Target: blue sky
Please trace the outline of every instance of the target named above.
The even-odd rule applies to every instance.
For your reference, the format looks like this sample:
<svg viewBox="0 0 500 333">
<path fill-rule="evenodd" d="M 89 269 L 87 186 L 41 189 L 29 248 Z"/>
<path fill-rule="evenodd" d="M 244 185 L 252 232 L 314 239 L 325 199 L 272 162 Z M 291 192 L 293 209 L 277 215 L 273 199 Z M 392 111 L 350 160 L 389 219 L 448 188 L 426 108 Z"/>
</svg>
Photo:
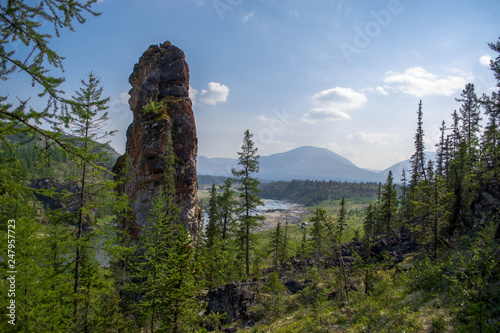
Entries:
<svg viewBox="0 0 500 333">
<path fill-rule="evenodd" d="M 128 80 L 134 65 L 149 45 L 170 41 L 185 52 L 191 75 L 190 83 L 199 140 L 199 155 L 210 157 L 237 157 L 244 131 L 248 128 L 253 134 L 261 156 L 281 152 L 305 145 L 325 147 L 344 156 L 362 168 L 383 169 L 412 155 L 418 102 L 422 98 L 427 150 L 433 150 L 439 135 L 439 127 L 459 105 L 455 101 L 467 82 L 475 83 L 478 94 L 489 93 L 496 83 L 488 66 L 488 56 L 496 56 L 487 46 L 487 42 L 495 42 L 500 35 L 500 1 L 428 0 L 307 0 L 102 0 L 93 7 L 103 15 L 89 18 L 86 24 L 76 26 L 76 32 L 64 32 L 61 37 L 53 40 L 52 47 L 65 58 L 65 88 L 68 93 L 78 88 L 80 80 L 91 70 L 101 77 L 105 96 L 110 96 L 110 128 L 119 130 L 111 143 L 120 153 L 124 150 L 126 129 L 132 120 L 132 114 L 126 103 L 130 87 Z M 22 87 L 13 82 L 11 88 L 22 94 Z"/>
</svg>

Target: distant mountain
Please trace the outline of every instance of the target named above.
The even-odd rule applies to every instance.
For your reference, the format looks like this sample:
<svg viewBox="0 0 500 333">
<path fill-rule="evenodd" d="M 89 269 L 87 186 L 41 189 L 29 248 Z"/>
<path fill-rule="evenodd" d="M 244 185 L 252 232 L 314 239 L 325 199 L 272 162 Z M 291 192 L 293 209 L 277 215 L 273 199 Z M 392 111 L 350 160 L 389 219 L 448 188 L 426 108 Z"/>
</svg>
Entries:
<svg viewBox="0 0 500 333">
<path fill-rule="evenodd" d="M 347 159 L 327 149 L 308 146 L 303 146 L 287 152 L 260 157 L 260 171 L 258 176 L 261 181 L 280 180 L 306 179 L 315 180 L 331 180 L 354 181 L 358 182 L 365 181 L 383 181 L 384 175 L 362 169 L 358 167 Z M 223 176 L 227 177 L 231 176 L 231 168 L 238 167 L 236 159 L 222 158 L 207 158 L 199 155 L 198 160 L 197 169 L 199 175 Z"/>
<path fill-rule="evenodd" d="M 388 171 L 392 171 L 393 176 L 395 183 L 399 183 L 402 176 L 403 169 L 405 170 L 407 179 L 410 179 L 410 175 L 411 167 L 410 159 L 407 159 L 407 160 L 397 163 L 390 167 L 378 173 L 385 176 L 383 177 L 387 177 Z M 437 156 L 436 152 L 432 152 L 426 151 L 428 152 L 424 152 L 426 162 L 426 164 L 428 160 L 436 160 L 436 156 Z"/>
</svg>

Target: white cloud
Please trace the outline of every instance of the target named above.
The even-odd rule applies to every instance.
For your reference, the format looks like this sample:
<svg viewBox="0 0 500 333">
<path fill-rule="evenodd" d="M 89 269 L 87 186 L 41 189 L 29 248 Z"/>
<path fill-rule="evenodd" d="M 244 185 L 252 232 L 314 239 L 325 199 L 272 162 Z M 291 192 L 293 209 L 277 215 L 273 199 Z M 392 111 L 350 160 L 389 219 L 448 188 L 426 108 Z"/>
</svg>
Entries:
<svg viewBox="0 0 500 333">
<path fill-rule="evenodd" d="M 398 136 L 393 134 L 387 133 L 366 133 L 361 131 L 354 134 L 347 135 L 347 139 L 351 142 L 355 144 L 361 144 L 378 145 L 383 144 L 385 145 L 391 143 L 398 140 Z"/>
<path fill-rule="evenodd" d="M 391 85 L 391 89 L 419 97 L 421 97 L 428 95 L 440 95 L 449 96 L 454 94 L 458 90 L 462 89 L 466 83 L 465 75 L 459 76 L 453 76 L 449 75 L 445 77 L 440 78 L 433 74 L 428 72 L 422 67 L 407 68 L 403 73 L 387 72 L 384 82 Z"/>
<path fill-rule="evenodd" d="M 113 102 L 118 106 L 127 106 L 129 105 L 128 101 L 130 97 L 128 91 L 123 91 L 125 92 L 120 93 L 119 97 Z"/>
<path fill-rule="evenodd" d="M 325 148 L 330 150 L 345 157 L 347 156 L 350 157 L 358 156 L 359 154 L 357 150 L 351 146 L 347 146 L 344 144 L 340 144 L 336 142 L 328 142 L 327 144 L 322 146 L 322 148 Z"/>
<path fill-rule="evenodd" d="M 189 97 L 191 100 L 193 105 L 196 105 L 196 97 L 198 96 L 199 92 L 198 90 L 193 88 L 190 85 L 189 88 Z"/>
<path fill-rule="evenodd" d="M 385 87 L 377 86 L 375 90 L 380 94 L 386 96 L 388 95 L 387 91 L 383 88 Z"/>
<path fill-rule="evenodd" d="M 216 105 L 217 103 L 226 102 L 229 94 L 229 88 L 223 84 L 214 82 L 209 82 L 208 89 L 202 89 L 201 92 L 194 88 L 190 87 L 189 93 L 189 97 L 191 98 L 193 105 L 201 104 L 212 105 Z"/>
<path fill-rule="evenodd" d="M 255 11 L 253 9 L 249 14 L 245 15 L 242 19 L 243 23 L 247 23 L 249 19 L 250 19 L 255 15 Z"/>
<path fill-rule="evenodd" d="M 330 89 L 324 90 L 316 94 L 312 98 L 312 102 L 316 107 L 311 109 L 301 120 L 304 122 L 317 124 L 316 123 L 350 119 L 350 116 L 344 111 L 362 107 L 367 101 L 366 96 L 362 93 L 357 92 L 350 88 L 335 87 Z"/>
<path fill-rule="evenodd" d="M 479 58 L 479 60 L 480 64 L 484 66 L 489 67 L 490 65 L 490 61 L 492 60 L 491 56 L 487 55 L 484 55 Z"/>
</svg>

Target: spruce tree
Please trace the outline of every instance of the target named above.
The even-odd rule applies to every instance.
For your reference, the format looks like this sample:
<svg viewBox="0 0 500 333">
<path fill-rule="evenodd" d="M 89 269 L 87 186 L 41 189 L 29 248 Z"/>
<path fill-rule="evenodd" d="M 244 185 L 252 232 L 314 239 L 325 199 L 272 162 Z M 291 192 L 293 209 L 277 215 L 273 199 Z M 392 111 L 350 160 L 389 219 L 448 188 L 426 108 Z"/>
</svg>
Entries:
<svg viewBox="0 0 500 333">
<path fill-rule="evenodd" d="M 219 221 L 220 218 L 219 213 L 219 209 L 217 199 L 217 190 L 214 182 L 212 188 L 210 192 L 209 204 L 208 213 L 208 224 L 206 232 L 207 242 L 207 246 L 209 249 L 213 245 L 215 240 L 219 239 Z"/>
<path fill-rule="evenodd" d="M 138 247 L 139 261 L 134 266 L 136 274 L 133 279 L 135 286 L 135 292 L 141 295 L 140 306 L 142 310 L 142 323 L 152 331 L 158 326 L 167 331 L 175 327 L 178 331 L 183 319 L 187 323 L 192 323 L 194 310 L 198 305 L 194 298 L 198 280 L 197 275 L 200 271 L 194 259 L 194 252 L 189 237 L 179 221 L 179 208 L 175 205 L 174 162 L 175 157 L 172 147 L 172 139 L 170 135 L 165 153 L 166 167 L 161 188 L 157 196 L 153 200 L 148 222 L 143 229 Z M 154 108 L 161 107 L 154 103 L 150 106 Z"/>
<path fill-rule="evenodd" d="M 327 219 L 325 210 L 321 208 L 316 208 L 315 212 L 310 221 L 312 225 L 310 232 L 310 241 L 313 257 L 319 269 L 320 267 L 321 259 L 323 255 L 325 245 L 325 238 L 326 226 L 325 224 Z"/>
<path fill-rule="evenodd" d="M 250 262 L 251 232 L 260 226 L 260 221 L 265 217 L 255 214 L 255 208 L 263 203 L 259 197 L 259 191 L 258 186 L 260 183 L 257 178 L 252 177 L 252 175 L 259 172 L 259 155 L 257 154 L 258 148 L 254 146 L 252 139 L 253 135 L 247 129 L 244 134 L 244 138 L 241 152 L 238 152 L 239 158 L 238 164 L 242 169 L 232 169 L 232 173 L 240 184 L 240 193 L 239 197 L 241 202 L 239 220 L 240 220 L 239 233 L 239 240 L 241 248 L 244 252 L 246 272 L 246 276 L 250 277 Z"/>
<path fill-rule="evenodd" d="M 234 232 L 234 214 L 236 203 L 234 196 L 235 196 L 235 192 L 232 188 L 232 180 L 228 177 L 220 188 L 221 193 L 218 198 L 218 203 L 220 215 L 222 232 L 222 239 L 225 240 L 228 238 L 230 232 Z"/>
<path fill-rule="evenodd" d="M 340 270 L 342 283 L 344 288 L 345 296 L 348 303 L 349 301 L 349 297 L 347 279 L 347 269 L 344 262 L 342 251 L 342 247 L 341 242 L 343 235 L 343 231 L 346 223 L 346 219 L 347 213 L 345 206 L 345 200 L 343 197 L 340 203 L 340 208 L 338 214 L 338 221 L 335 225 L 333 220 L 325 221 L 326 230 L 333 244 L 336 251 L 337 258 L 339 261 Z"/>
<path fill-rule="evenodd" d="M 365 238 L 369 238 L 375 234 L 375 216 L 373 204 L 369 204 L 366 210 L 366 214 L 365 219 L 363 223 L 363 226 Z"/>
<path fill-rule="evenodd" d="M 484 95 L 481 100 L 485 113 L 488 117 L 488 122 L 485 128 L 482 139 L 482 161 L 484 172 L 491 175 L 492 178 L 498 181 L 500 173 L 500 99 L 500 89 L 491 93 L 491 96 Z M 497 57 L 490 62 L 490 67 L 497 81 L 497 88 L 500 88 L 500 39 L 495 43 L 489 43 L 490 49 L 497 53 Z M 487 180 L 489 175 L 484 175 Z"/>
<path fill-rule="evenodd" d="M 385 230 L 387 235 L 389 235 L 396 219 L 396 215 L 398 206 L 397 193 L 396 186 L 393 181 L 392 173 L 393 172 L 389 171 L 386 182 L 384 186 L 382 196 L 382 200 L 380 212 L 380 217 L 385 225 Z"/>
<path fill-rule="evenodd" d="M 402 174 L 402 178 L 400 179 L 401 183 L 400 206 L 400 214 L 402 221 L 406 220 L 410 218 L 410 204 L 408 196 L 408 187 L 407 182 L 408 180 L 406 176 L 406 171 L 407 170 L 403 169 Z"/>
<path fill-rule="evenodd" d="M 479 143 L 478 134 L 480 130 L 480 123 L 481 119 L 480 114 L 480 107 L 477 96 L 475 92 L 474 84 L 468 83 L 462 92 L 460 98 L 455 99 L 458 102 L 463 102 L 459 110 L 460 114 L 461 128 L 460 127 L 461 136 L 466 147 L 469 162 L 469 166 L 472 170 L 478 159 L 478 145 Z"/>
<path fill-rule="evenodd" d="M 278 223 L 274 231 L 271 236 L 271 239 L 269 245 L 269 254 L 271 254 L 273 259 L 273 264 L 275 271 L 277 271 L 282 255 L 281 250 L 282 252 L 283 234 L 280 221 L 278 221 Z"/>
<path fill-rule="evenodd" d="M 423 122 L 422 101 L 420 101 L 418 106 L 417 119 L 418 117 L 417 126 L 417 130 L 415 136 L 415 140 L 414 144 L 415 148 L 415 151 L 411 158 L 410 162 L 412 167 L 411 174 L 411 178 L 410 185 L 411 191 L 414 191 L 420 180 L 426 179 L 425 166 L 425 157 L 424 152 L 425 150 L 424 139 Z"/>
<path fill-rule="evenodd" d="M 445 122 L 443 119 L 440 129 L 441 133 L 440 140 L 438 144 L 436 144 L 437 148 L 436 172 L 438 176 L 442 177 L 445 173 L 445 169 L 447 164 L 447 153 L 446 142 L 445 131 L 446 129 Z"/>
</svg>

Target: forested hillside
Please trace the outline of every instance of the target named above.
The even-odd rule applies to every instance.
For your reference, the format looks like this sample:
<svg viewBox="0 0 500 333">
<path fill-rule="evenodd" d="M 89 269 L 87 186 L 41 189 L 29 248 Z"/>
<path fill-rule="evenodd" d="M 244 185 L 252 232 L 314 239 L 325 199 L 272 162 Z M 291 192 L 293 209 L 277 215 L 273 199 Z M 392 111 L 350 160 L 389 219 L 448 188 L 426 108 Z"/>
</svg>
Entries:
<svg viewBox="0 0 500 333">
<path fill-rule="evenodd" d="M 50 178 L 65 178 L 77 176 L 77 170 L 76 165 L 69 155 L 64 150 L 58 149 L 54 149 L 55 142 L 44 142 L 45 138 L 41 137 L 23 136 L 14 135 L 6 137 L 6 141 L 0 142 L 0 159 L 7 161 L 15 157 L 23 168 L 27 170 L 29 179 Z M 119 155 L 117 152 L 108 145 L 100 147 L 103 154 L 97 163 L 110 170 Z M 76 139 L 75 145 L 81 146 L 82 142 L 78 143 Z"/>
<path fill-rule="evenodd" d="M 260 194 L 262 198 L 277 199 L 284 199 L 298 202 L 308 206 L 314 205 L 326 200 L 340 200 L 344 197 L 353 200 L 375 200 L 380 186 L 376 183 L 356 183 L 332 181 L 294 180 L 289 182 L 284 181 L 265 183 L 260 184 Z"/>
</svg>

